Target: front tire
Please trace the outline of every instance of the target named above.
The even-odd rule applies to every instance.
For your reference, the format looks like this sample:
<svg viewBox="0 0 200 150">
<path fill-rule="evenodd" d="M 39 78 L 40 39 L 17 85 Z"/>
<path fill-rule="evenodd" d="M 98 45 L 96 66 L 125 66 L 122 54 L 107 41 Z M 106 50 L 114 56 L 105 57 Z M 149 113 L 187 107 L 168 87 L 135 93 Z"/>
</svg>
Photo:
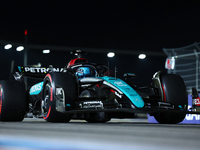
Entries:
<svg viewBox="0 0 200 150">
<path fill-rule="evenodd" d="M 182 122 L 184 119 L 186 114 L 180 111 L 183 111 L 187 109 L 188 102 L 188 98 L 185 84 L 183 80 L 179 75 L 173 74 L 161 74 L 160 77 L 160 83 L 159 92 L 163 102 L 167 102 L 172 104 L 175 108 L 174 109 L 179 111 L 180 113 L 165 112 L 161 112 L 154 115 L 154 117 L 157 121 L 158 122 L 162 124 L 176 124 Z"/>
<path fill-rule="evenodd" d="M 72 116 L 71 114 L 67 115 L 63 113 L 57 111 L 56 107 L 56 102 L 60 100 L 66 105 L 62 107 L 65 108 L 66 106 L 67 105 L 73 107 L 76 101 L 77 86 L 76 79 L 73 74 L 74 73 L 69 72 L 63 73 L 50 72 L 52 73 L 47 74 L 44 80 L 43 87 L 42 98 L 41 103 L 41 107 L 43 118 L 48 122 L 69 122 Z M 59 91 L 59 93 L 62 95 L 59 95 L 59 100 L 57 99 L 58 95 L 56 95 L 56 90 L 58 87 L 63 90 Z"/>
</svg>

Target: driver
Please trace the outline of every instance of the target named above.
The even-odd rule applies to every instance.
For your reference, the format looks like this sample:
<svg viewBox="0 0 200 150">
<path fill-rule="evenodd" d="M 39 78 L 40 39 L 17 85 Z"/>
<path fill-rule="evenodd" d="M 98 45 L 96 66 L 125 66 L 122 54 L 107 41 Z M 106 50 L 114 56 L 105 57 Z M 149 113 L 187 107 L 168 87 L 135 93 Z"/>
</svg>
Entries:
<svg viewBox="0 0 200 150">
<path fill-rule="evenodd" d="M 87 77 L 95 77 L 97 74 L 96 70 L 90 67 L 80 67 L 76 69 L 75 68 L 76 74 L 78 78 L 79 79 Z"/>
<path fill-rule="evenodd" d="M 84 58 L 77 58 L 72 60 L 68 63 L 67 68 L 69 68 L 73 69 L 76 73 L 75 73 L 78 78 L 79 79 L 87 77 L 96 77 L 97 75 L 97 71 L 95 70 L 96 69 L 88 66 L 83 66 L 77 67 L 73 65 L 81 63 L 87 63 L 88 61 Z"/>
</svg>

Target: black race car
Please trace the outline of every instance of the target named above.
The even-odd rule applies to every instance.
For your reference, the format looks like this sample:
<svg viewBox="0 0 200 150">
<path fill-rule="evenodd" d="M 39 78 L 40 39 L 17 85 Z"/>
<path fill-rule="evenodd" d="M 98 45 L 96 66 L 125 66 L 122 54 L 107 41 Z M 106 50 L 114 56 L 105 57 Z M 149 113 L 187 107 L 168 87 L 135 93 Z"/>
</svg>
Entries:
<svg viewBox="0 0 200 150">
<path fill-rule="evenodd" d="M 104 122 L 108 121 L 112 118 L 134 118 L 136 113 L 148 113 L 153 116 L 160 123 L 180 123 L 185 117 L 186 113 L 199 113 L 197 112 L 187 110 L 188 104 L 188 97 L 183 79 L 179 75 L 173 74 L 166 74 L 160 71 L 154 74 L 151 85 L 147 86 L 140 86 L 134 83 L 132 79 L 136 76 L 132 73 L 125 73 L 123 80 L 115 77 L 105 76 L 105 74 L 108 70 L 107 66 L 103 64 L 93 63 L 88 62 L 86 59 L 78 57 L 78 58 L 71 60 L 68 65 L 63 68 L 54 68 L 50 65 L 48 68 L 40 67 L 17 67 L 14 77 L 15 80 L 5 81 L 7 80 L 0 81 L 0 121 L 22 121 L 27 113 L 32 113 L 36 116 L 42 116 L 47 122 L 68 122 L 72 119 L 83 119 L 89 122 Z M 27 90 L 22 76 L 40 78 L 44 80 L 34 85 L 29 89 Z M 81 53 L 79 50 L 78 55 Z"/>
</svg>

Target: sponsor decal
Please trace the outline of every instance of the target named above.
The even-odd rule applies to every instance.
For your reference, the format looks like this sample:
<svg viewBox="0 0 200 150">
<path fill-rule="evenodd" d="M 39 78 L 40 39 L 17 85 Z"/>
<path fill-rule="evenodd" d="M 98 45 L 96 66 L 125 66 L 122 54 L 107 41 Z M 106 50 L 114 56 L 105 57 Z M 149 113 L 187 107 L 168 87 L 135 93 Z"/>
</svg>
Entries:
<svg viewBox="0 0 200 150">
<path fill-rule="evenodd" d="M 139 94 L 128 94 L 131 96 L 137 96 Z"/>
<path fill-rule="evenodd" d="M 94 82 L 99 82 L 103 80 L 101 79 L 90 77 L 86 77 L 88 78 L 84 78 L 80 79 L 81 84 L 82 83 L 87 82 L 91 82 L 89 83 Z"/>
<path fill-rule="evenodd" d="M 194 99 L 193 100 L 193 105 L 198 106 L 200 106 L 200 98 L 199 97 Z"/>
<path fill-rule="evenodd" d="M 83 102 L 83 104 L 101 104 L 103 102 L 99 101 L 86 101 L 88 102 Z"/>
<path fill-rule="evenodd" d="M 168 69 L 174 69 L 175 65 L 175 59 L 173 58 L 169 59 L 171 58 L 167 58 L 165 64 L 165 68 Z"/>
<path fill-rule="evenodd" d="M 195 120 L 197 120 L 195 121 L 200 120 L 200 115 L 194 114 L 187 114 L 185 118 L 185 120 L 190 121 Z"/>
<path fill-rule="evenodd" d="M 127 86 L 127 85 L 120 81 L 115 81 L 114 84 L 116 84 L 118 86 Z"/>
<path fill-rule="evenodd" d="M 46 73 L 51 70 L 49 69 L 51 68 L 39 67 L 22 67 L 23 71 L 21 72 L 24 72 L 29 73 L 27 72 L 34 73 Z M 66 72 L 68 71 L 63 69 L 65 68 L 53 68 L 52 71 L 55 72 Z"/>
<path fill-rule="evenodd" d="M 200 115 L 194 114 L 186 114 L 185 120 L 189 121 L 194 120 L 200 120 Z M 190 105 L 188 105 L 188 110 L 191 110 L 192 106 Z"/>
<path fill-rule="evenodd" d="M 83 84 L 85 85 L 81 85 L 81 87 L 88 87 L 92 85 L 90 84 Z"/>
<path fill-rule="evenodd" d="M 62 88 L 56 88 L 56 95 L 62 95 L 63 93 L 62 92 Z"/>
<path fill-rule="evenodd" d="M 61 103 L 62 101 L 63 105 L 64 108 L 65 104 L 65 93 L 62 87 L 58 86 L 57 86 L 55 90 L 55 92 L 56 96 L 55 96 L 57 100 Z"/>
<path fill-rule="evenodd" d="M 122 95 L 121 95 L 115 91 L 115 95 L 119 97 L 120 98 L 122 98 Z"/>
<path fill-rule="evenodd" d="M 39 93 L 41 92 L 43 84 L 43 82 L 41 82 L 31 87 L 30 91 L 30 95 L 40 94 Z"/>
<path fill-rule="evenodd" d="M 98 107 L 103 108 L 103 105 L 102 101 L 86 101 L 88 102 L 83 102 L 83 104 L 79 104 L 80 107 L 83 108 L 97 108 Z"/>
</svg>

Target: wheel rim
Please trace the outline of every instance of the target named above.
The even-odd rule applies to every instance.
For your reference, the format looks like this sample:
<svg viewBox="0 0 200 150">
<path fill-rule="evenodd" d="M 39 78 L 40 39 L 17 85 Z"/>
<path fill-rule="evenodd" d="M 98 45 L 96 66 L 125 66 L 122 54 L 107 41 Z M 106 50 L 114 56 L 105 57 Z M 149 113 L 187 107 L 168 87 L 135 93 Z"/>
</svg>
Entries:
<svg viewBox="0 0 200 150">
<path fill-rule="evenodd" d="M 41 104 L 41 108 L 43 117 L 46 117 L 48 113 L 50 104 L 50 99 L 51 89 L 51 85 L 50 87 L 49 83 L 48 83 L 45 85 L 43 98 Z"/>
</svg>

